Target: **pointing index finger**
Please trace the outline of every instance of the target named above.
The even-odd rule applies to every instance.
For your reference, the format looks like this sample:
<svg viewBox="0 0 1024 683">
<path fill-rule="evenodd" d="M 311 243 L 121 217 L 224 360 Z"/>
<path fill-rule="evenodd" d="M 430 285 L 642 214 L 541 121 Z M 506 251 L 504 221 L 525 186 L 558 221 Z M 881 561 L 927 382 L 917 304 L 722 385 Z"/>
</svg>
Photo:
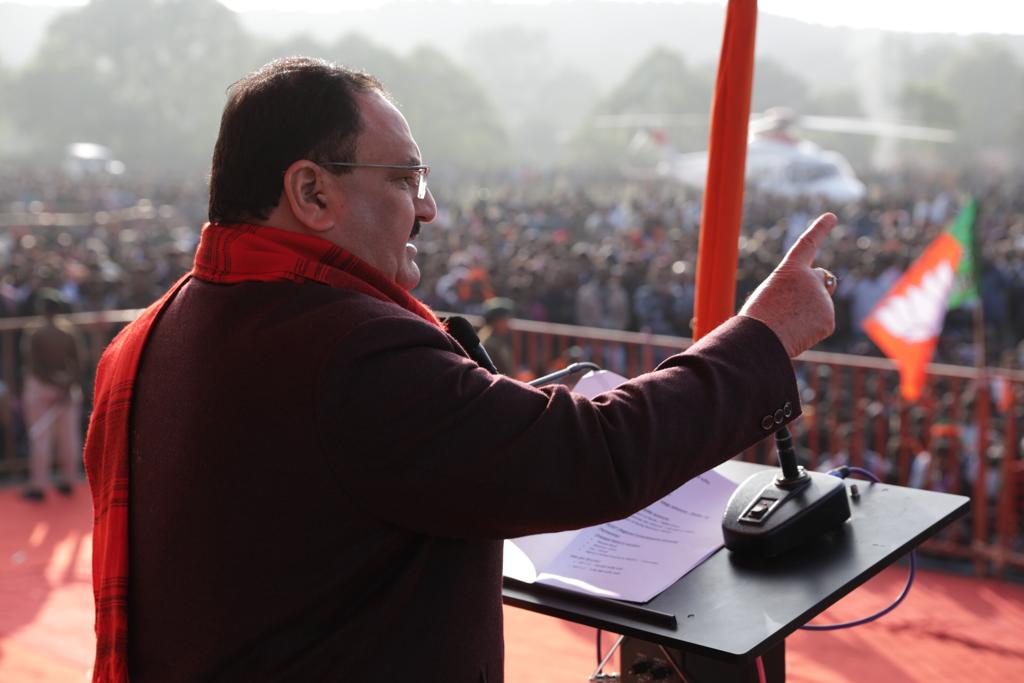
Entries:
<svg viewBox="0 0 1024 683">
<path fill-rule="evenodd" d="M 839 220 L 833 213 L 825 213 L 818 217 L 805 231 L 792 246 L 786 256 L 783 262 L 811 266 L 818 250 L 824 239 Z"/>
</svg>

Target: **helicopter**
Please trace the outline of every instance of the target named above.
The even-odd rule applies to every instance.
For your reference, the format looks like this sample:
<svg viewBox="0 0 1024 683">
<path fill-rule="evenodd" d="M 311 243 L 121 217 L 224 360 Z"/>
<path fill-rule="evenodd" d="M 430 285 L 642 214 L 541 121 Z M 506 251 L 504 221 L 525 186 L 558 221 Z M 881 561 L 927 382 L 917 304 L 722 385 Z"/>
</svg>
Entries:
<svg viewBox="0 0 1024 683">
<path fill-rule="evenodd" d="M 746 178 L 748 185 L 762 192 L 785 197 L 819 196 L 839 204 L 862 199 L 866 191 L 865 185 L 857 176 L 848 160 L 838 152 L 825 149 L 796 133 L 796 128 L 948 143 L 954 140 L 953 131 L 914 125 L 848 117 L 799 115 L 790 108 L 776 107 L 753 117 L 750 122 L 746 164 Z M 672 126 L 695 125 L 704 118 L 690 115 L 623 114 L 598 116 L 595 121 L 595 127 L 610 128 L 634 127 L 638 129 L 628 146 L 634 158 L 650 159 L 652 150 L 658 158 L 654 167 L 657 175 L 675 179 L 688 187 L 703 190 L 706 181 L 708 152 L 676 153 L 668 146 L 664 128 Z"/>
</svg>

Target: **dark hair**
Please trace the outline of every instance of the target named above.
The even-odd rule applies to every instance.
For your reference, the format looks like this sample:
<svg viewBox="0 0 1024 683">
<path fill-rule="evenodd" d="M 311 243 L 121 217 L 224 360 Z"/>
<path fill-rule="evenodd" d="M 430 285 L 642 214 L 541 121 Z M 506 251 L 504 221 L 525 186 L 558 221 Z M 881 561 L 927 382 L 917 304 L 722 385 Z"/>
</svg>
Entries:
<svg viewBox="0 0 1024 683">
<path fill-rule="evenodd" d="M 379 81 L 372 76 L 319 59 L 303 57 L 290 57 L 273 61 L 232 85 L 222 117 L 218 138 L 214 148 L 210 180 L 209 219 L 214 222 L 238 222 L 254 218 L 266 219 L 280 200 L 285 169 L 300 158 L 315 161 L 354 161 L 356 140 L 363 126 L 357 99 L 358 94 L 375 91 L 385 94 Z"/>
</svg>

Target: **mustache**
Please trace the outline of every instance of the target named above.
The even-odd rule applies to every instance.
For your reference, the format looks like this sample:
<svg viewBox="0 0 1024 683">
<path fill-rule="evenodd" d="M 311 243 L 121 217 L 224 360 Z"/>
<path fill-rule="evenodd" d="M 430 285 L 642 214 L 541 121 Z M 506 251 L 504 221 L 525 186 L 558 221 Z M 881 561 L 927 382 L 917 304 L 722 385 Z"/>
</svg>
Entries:
<svg viewBox="0 0 1024 683">
<path fill-rule="evenodd" d="M 420 220 L 416 219 L 413 224 L 412 229 L 410 234 L 410 238 L 414 238 L 420 233 L 421 229 L 421 225 Z"/>
</svg>

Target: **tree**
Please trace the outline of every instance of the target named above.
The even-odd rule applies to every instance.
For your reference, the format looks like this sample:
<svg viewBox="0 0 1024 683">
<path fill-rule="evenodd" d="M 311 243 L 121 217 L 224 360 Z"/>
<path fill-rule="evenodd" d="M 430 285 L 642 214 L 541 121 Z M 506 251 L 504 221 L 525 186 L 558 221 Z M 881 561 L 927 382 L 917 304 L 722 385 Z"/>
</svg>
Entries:
<svg viewBox="0 0 1024 683">
<path fill-rule="evenodd" d="M 235 15 L 214 0 L 94 0 L 90 5 L 63 14 L 51 25 L 37 55 L 16 82 L 14 114 L 19 127 L 47 155 L 55 158 L 68 143 L 82 140 L 106 144 L 133 168 L 163 171 L 184 170 L 207 164 L 227 86 L 244 71 L 250 44 Z"/>
<path fill-rule="evenodd" d="M 909 82 L 904 85 L 899 97 L 898 104 L 902 115 L 906 120 L 924 125 L 957 129 L 961 123 L 960 108 L 956 98 L 941 85 L 933 82 Z"/>
<path fill-rule="evenodd" d="M 915 51 L 908 49 L 908 53 L 902 61 L 903 69 L 903 78 L 909 83 L 930 82 L 934 83 L 940 80 L 942 74 L 957 57 L 958 51 L 956 44 L 951 40 L 938 40 L 926 45 L 919 50 Z"/>
<path fill-rule="evenodd" d="M 773 60 L 769 59 L 757 60 L 755 65 L 751 107 L 752 112 L 761 112 L 769 108 L 779 106 L 787 107 L 799 112 L 803 109 L 807 101 L 807 84 L 800 76 Z"/>
<path fill-rule="evenodd" d="M 470 75 L 437 50 L 420 46 L 404 59 L 358 33 L 349 33 L 328 47 L 307 36 L 295 36 L 286 41 L 261 48 L 254 67 L 273 59 L 294 55 L 319 56 L 351 68 L 367 72 L 378 78 L 407 118 L 428 162 L 438 167 L 483 168 L 503 162 L 506 151 L 504 134 L 495 111 L 483 90 Z"/>
<path fill-rule="evenodd" d="M 496 112 L 479 84 L 467 73 L 434 48 L 420 46 L 406 58 L 404 76 L 395 78 L 390 88 L 408 119 L 426 158 L 432 163 L 468 169 L 490 168 L 507 164 L 507 150 L 505 134 Z"/>
<path fill-rule="evenodd" d="M 481 82 L 488 84 L 488 88 L 505 121 L 512 130 L 516 129 L 532 107 L 538 84 L 543 81 L 553 60 L 548 42 L 548 36 L 545 32 L 521 26 L 507 25 L 484 30 L 469 37 L 465 47 L 466 62 Z"/>
<path fill-rule="evenodd" d="M 702 149 L 707 143 L 707 118 L 710 108 L 712 84 L 709 75 L 689 69 L 679 54 L 663 46 L 653 50 L 606 96 L 595 107 L 590 118 L 575 136 L 572 145 L 572 160 L 578 163 L 607 165 L 616 164 L 623 159 L 630 142 L 645 133 L 654 138 L 663 151 Z M 597 117 L 605 114 L 651 116 L 651 125 L 627 125 L 611 128 L 597 127 Z M 666 124 L 656 123 L 659 117 L 665 118 Z"/>
<path fill-rule="evenodd" d="M 537 86 L 532 102 L 525 112 L 525 116 L 515 134 L 515 146 L 521 157 L 536 163 L 549 164 L 564 161 L 567 141 L 585 118 L 598 96 L 598 86 L 588 74 L 570 67 L 550 70 Z"/>
<path fill-rule="evenodd" d="M 605 113 L 654 113 L 677 114 L 706 114 L 710 109 L 711 81 L 689 69 L 680 54 L 663 47 L 656 47 L 632 71 L 598 106 L 598 111 Z"/>
<path fill-rule="evenodd" d="M 411 79 L 416 72 L 416 64 L 403 59 L 394 53 L 380 46 L 361 34 L 351 33 L 340 39 L 331 49 L 330 54 L 336 61 L 349 67 L 369 72 L 381 80 L 388 90 L 393 91 L 395 85 Z"/>
<path fill-rule="evenodd" d="M 90 5 L 66 13 L 53 23 L 36 57 L 17 80 L 13 111 L 20 130 L 33 142 L 43 158 L 58 159 L 69 142 L 86 141 L 105 144 L 134 171 L 191 172 L 208 165 L 228 87 L 242 75 L 275 58 L 298 54 L 328 58 L 378 75 L 403 107 L 414 129 L 429 151 L 428 159 L 444 164 L 466 165 L 474 168 L 495 163 L 504 156 L 504 135 L 494 110 L 480 86 L 463 70 L 437 51 L 421 47 L 404 59 L 358 35 L 348 35 L 331 47 L 302 35 L 271 45 L 246 36 L 236 16 L 214 0 L 94 0 Z"/>
<path fill-rule="evenodd" d="M 316 57 L 325 57 L 333 52 L 330 48 L 313 37 L 303 32 L 292 36 L 285 40 L 279 42 L 263 44 L 256 43 L 254 47 L 250 61 L 246 66 L 248 71 L 253 71 L 274 60 L 293 56 Z"/>
<path fill-rule="evenodd" d="M 499 117 L 508 132 L 512 162 L 549 163 L 558 161 L 569 133 L 578 126 L 597 97 L 597 87 L 590 75 L 571 67 L 557 66 L 546 32 L 519 26 L 499 26 L 471 35 L 465 47 L 466 63 L 497 107 Z"/>
<path fill-rule="evenodd" d="M 991 40 L 979 39 L 953 59 L 943 73 L 941 83 L 958 104 L 962 124 L 957 146 L 962 150 L 973 154 L 983 150 L 1019 151 L 1021 147 L 1019 120 L 1024 113 L 1024 72 L 1013 54 L 1004 46 Z"/>
<path fill-rule="evenodd" d="M 962 130 L 962 122 L 960 105 L 956 98 L 940 84 L 933 82 L 909 82 L 904 85 L 899 95 L 897 102 L 902 118 L 908 122 L 958 131 Z M 940 164 L 947 165 L 956 163 L 963 152 L 958 146 L 940 143 L 905 140 L 898 142 L 901 156 L 934 166 Z"/>
<path fill-rule="evenodd" d="M 8 108 L 0 108 L 0 157 L 10 154 L 12 138 L 13 137 L 10 119 L 10 112 Z M 2 61 L 0 61 L 0 102 L 12 102 L 11 83 L 11 76 Z"/>
<path fill-rule="evenodd" d="M 810 140 L 818 144 L 825 149 L 837 151 L 845 157 L 856 169 L 862 170 L 870 167 L 876 139 L 868 136 L 839 133 L 804 130 L 803 134 Z M 840 88 L 814 93 L 808 97 L 800 114 L 845 117 L 863 117 L 865 113 L 860 95 L 853 88 Z"/>
<path fill-rule="evenodd" d="M 816 92 L 807 98 L 801 113 L 836 116 L 857 117 L 864 116 L 864 108 L 859 94 L 852 88 L 840 88 Z"/>
</svg>

